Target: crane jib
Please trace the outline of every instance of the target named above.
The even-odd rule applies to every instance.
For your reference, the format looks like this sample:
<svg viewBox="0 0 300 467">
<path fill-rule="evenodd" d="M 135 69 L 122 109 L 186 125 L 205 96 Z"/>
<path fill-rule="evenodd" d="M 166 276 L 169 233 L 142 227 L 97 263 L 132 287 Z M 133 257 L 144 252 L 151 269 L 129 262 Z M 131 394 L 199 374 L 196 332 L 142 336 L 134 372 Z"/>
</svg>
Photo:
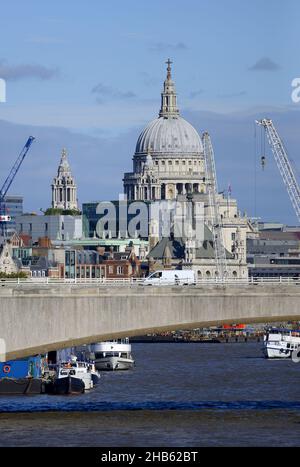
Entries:
<svg viewBox="0 0 300 467">
<path fill-rule="evenodd" d="M 35 138 L 32 136 L 30 136 L 27 141 L 24 147 L 27 148 L 29 148 L 31 144 Z"/>
<path fill-rule="evenodd" d="M 287 191 L 299 222 L 300 222 L 300 202 L 299 197 L 300 189 L 290 161 L 288 155 L 277 131 L 272 121 L 268 119 L 259 120 L 261 121 L 256 120 L 257 124 L 262 126 L 265 128 L 268 138 L 269 143 L 271 147 L 276 163 L 285 186 L 286 186 Z"/>
<path fill-rule="evenodd" d="M 3 210 L 4 199 L 22 163 L 31 145 L 35 138 L 32 136 L 30 136 L 17 159 L 9 173 L 5 181 L 0 189 L 0 208 L 1 214 Z"/>
</svg>

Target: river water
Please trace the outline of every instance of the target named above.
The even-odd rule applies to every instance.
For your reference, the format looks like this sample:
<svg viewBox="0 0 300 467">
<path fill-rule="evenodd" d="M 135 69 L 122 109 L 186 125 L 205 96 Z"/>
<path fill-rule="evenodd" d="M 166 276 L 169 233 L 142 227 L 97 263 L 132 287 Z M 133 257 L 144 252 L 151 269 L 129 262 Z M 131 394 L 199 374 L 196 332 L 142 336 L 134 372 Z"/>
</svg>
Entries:
<svg viewBox="0 0 300 467">
<path fill-rule="evenodd" d="M 102 373 L 100 385 L 89 393 L 76 396 L 13 396 L 0 398 L 0 446 L 159 446 L 166 447 L 179 446 L 183 447 L 210 446 L 300 446 L 300 366 L 289 361 L 263 359 L 260 343 L 206 344 L 133 344 L 132 349 L 136 362 L 135 370 L 123 372 Z"/>
</svg>

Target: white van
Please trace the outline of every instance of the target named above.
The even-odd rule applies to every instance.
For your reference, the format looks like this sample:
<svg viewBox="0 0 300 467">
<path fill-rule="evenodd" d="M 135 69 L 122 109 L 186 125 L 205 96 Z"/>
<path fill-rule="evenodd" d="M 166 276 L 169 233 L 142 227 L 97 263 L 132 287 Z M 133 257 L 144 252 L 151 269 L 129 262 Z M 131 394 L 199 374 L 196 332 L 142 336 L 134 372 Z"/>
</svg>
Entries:
<svg viewBox="0 0 300 467">
<path fill-rule="evenodd" d="M 194 285 L 196 282 L 195 272 L 192 270 L 160 270 L 162 271 L 157 271 L 151 274 L 144 280 L 143 285 L 151 285 L 155 286 L 164 285 Z"/>
</svg>

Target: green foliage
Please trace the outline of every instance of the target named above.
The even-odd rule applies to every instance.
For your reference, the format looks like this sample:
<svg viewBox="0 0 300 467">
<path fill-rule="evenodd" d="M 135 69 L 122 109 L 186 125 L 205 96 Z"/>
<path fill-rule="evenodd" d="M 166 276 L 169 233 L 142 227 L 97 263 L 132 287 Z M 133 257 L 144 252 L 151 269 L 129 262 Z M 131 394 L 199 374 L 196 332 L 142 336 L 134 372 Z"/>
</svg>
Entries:
<svg viewBox="0 0 300 467">
<path fill-rule="evenodd" d="M 63 211 L 62 209 L 56 208 L 48 208 L 44 213 L 44 215 L 61 215 Z"/>
<path fill-rule="evenodd" d="M 70 215 L 74 216 L 81 215 L 81 212 L 78 210 L 73 209 L 71 210 L 63 210 L 62 214 L 65 215 Z"/>
<path fill-rule="evenodd" d="M 76 216 L 81 214 L 82 213 L 78 210 L 73 209 L 65 210 L 58 208 L 48 208 L 44 213 L 44 215 L 67 215 Z"/>
<path fill-rule="evenodd" d="M 19 272 L 15 273 L 7 274 L 3 272 L 0 272 L 0 278 L 3 279 L 3 278 L 10 279 L 20 278 L 24 278 L 24 279 L 28 277 L 26 273 L 24 272 Z"/>
</svg>

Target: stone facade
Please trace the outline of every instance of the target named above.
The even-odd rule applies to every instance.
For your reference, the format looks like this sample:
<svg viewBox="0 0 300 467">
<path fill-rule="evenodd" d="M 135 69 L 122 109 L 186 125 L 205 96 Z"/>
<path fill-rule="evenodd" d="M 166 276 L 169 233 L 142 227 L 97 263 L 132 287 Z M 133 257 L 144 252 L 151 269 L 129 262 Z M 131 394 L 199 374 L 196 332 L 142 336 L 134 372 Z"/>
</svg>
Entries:
<svg viewBox="0 0 300 467">
<path fill-rule="evenodd" d="M 151 267 L 156 263 L 152 256 L 154 250 L 157 261 L 165 267 L 188 267 L 196 270 L 199 278 L 214 278 L 218 275 L 212 235 L 212 224 L 213 220 L 212 211 L 207 190 L 207 178 L 202 140 L 195 128 L 180 116 L 177 104 L 177 96 L 174 83 L 171 75 L 171 61 L 167 60 L 167 75 L 161 96 L 161 108 L 158 117 L 149 123 L 141 133 L 137 141 L 133 162 L 133 172 L 124 174 L 124 193 L 128 200 L 155 202 L 164 200 L 189 205 L 193 214 L 192 224 L 198 223 L 202 224 L 207 233 L 206 238 L 192 238 L 187 235 L 178 236 L 175 231 L 178 222 L 176 208 L 170 207 L 160 215 L 160 219 L 156 218 L 150 218 L 149 232 L 150 257 Z M 251 228 L 246 217 L 241 215 L 238 210 L 237 202 L 228 195 L 218 194 L 217 198 L 222 222 L 222 233 L 227 259 L 227 271 L 230 278 L 246 278 L 248 274 L 246 254 L 246 234 Z M 170 243 L 165 245 L 166 238 L 161 229 L 161 218 L 165 218 L 170 215 L 171 232 Z M 194 207 L 201 204 L 202 214 L 201 219 L 197 218 Z M 172 241 L 176 241 L 182 244 L 182 248 L 175 249 Z M 162 242 L 163 248 L 155 248 Z"/>
<path fill-rule="evenodd" d="M 155 220 L 150 224 L 150 236 L 149 269 L 155 270 L 162 267 L 167 268 L 187 268 L 195 270 L 199 279 L 212 279 L 218 277 L 212 232 L 212 221 L 210 217 L 210 209 L 207 194 L 193 194 L 189 200 L 181 198 L 180 208 L 185 204 L 190 206 L 185 208 L 182 212 L 191 212 L 191 226 L 198 222 L 198 230 L 192 236 L 188 230 L 183 229 L 182 235 L 177 233 L 180 226 L 180 217 L 175 210 L 170 220 L 171 228 L 171 235 L 167 238 L 162 235 L 160 227 Z M 228 278 L 247 278 L 248 274 L 246 252 L 246 235 L 250 228 L 246 217 L 241 216 L 237 209 L 236 200 L 221 198 L 219 203 L 222 214 L 223 232 L 223 239 L 226 252 Z M 202 212 L 202 218 L 197 218 L 197 212 Z M 197 208 L 197 204 L 201 206 L 201 210 Z"/>
<path fill-rule="evenodd" d="M 2 247 L 0 253 L 0 272 L 6 274 L 10 274 L 17 273 L 19 270 L 17 264 L 12 255 L 12 248 L 9 242 L 6 242 Z"/>
</svg>

